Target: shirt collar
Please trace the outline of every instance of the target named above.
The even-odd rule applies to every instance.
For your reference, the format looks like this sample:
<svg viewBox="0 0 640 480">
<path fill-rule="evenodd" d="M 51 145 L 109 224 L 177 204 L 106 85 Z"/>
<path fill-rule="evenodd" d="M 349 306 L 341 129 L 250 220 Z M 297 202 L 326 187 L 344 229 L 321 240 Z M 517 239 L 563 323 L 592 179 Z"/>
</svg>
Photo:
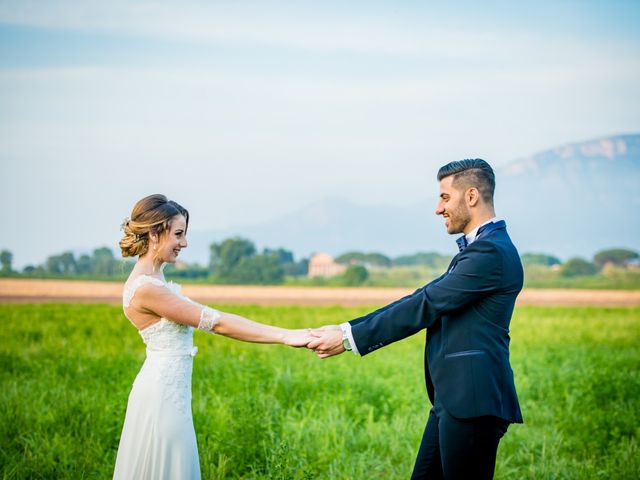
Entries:
<svg viewBox="0 0 640 480">
<path fill-rule="evenodd" d="M 474 229 L 472 231 L 465 235 L 467 240 L 467 244 L 470 244 L 476 240 L 478 230 L 483 226 L 492 223 L 496 222 L 500 220 L 498 217 L 493 217 L 487 221 L 480 225 L 479 225 Z"/>
</svg>

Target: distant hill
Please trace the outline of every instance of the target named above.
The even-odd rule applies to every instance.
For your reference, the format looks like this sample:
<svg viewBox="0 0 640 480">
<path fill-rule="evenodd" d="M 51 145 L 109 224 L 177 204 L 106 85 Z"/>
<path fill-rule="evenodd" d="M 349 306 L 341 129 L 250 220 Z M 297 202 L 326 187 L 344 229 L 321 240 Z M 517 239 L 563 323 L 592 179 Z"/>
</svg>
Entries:
<svg viewBox="0 0 640 480">
<path fill-rule="evenodd" d="M 506 219 L 512 236 L 521 252 L 546 252 L 565 258 L 576 255 L 590 257 L 598 250 L 610 247 L 640 248 L 640 134 L 607 137 L 565 145 L 514 161 L 497 169 L 496 207 L 498 215 Z M 378 251 L 393 256 L 431 250 L 452 254 L 456 251 L 453 238 L 445 233 L 442 220 L 434 215 L 436 197 L 417 204 L 402 207 L 359 205 L 341 198 L 326 199 L 261 224 L 214 231 L 190 231 L 190 248 L 185 253 L 185 259 L 204 263 L 208 258 L 208 247 L 211 242 L 239 234 L 251 239 L 259 246 L 284 247 L 294 251 L 298 257 L 322 250 L 336 255 L 349 250 Z"/>
<path fill-rule="evenodd" d="M 414 252 L 418 249 L 443 249 L 443 243 L 429 241 L 427 237 L 435 232 L 437 236 L 446 237 L 446 233 L 441 232 L 435 227 L 438 223 L 430 208 L 425 211 L 426 205 L 416 205 L 404 207 L 358 205 L 341 198 L 330 198 L 309 205 L 286 215 L 280 216 L 262 224 L 215 231 L 190 231 L 188 252 L 196 258 L 202 258 L 212 241 L 238 235 L 250 238 L 259 246 L 283 247 L 294 251 L 297 258 L 319 251 L 323 251 L 335 255 L 351 250 L 378 251 L 392 255 Z M 184 255 L 187 260 L 193 257 Z"/>
<path fill-rule="evenodd" d="M 515 161 L 496 171 L 499 181 L 496 193 L 497 211 L 510 220 L 511 230 L 522 250 L 550 252 L 565 257 L 577 254 L 590 257 L 598 249 L 617 246 L 640 249 L 640 134 L 599 138 L 594 140 L 566 145 Z"/>
</svg>

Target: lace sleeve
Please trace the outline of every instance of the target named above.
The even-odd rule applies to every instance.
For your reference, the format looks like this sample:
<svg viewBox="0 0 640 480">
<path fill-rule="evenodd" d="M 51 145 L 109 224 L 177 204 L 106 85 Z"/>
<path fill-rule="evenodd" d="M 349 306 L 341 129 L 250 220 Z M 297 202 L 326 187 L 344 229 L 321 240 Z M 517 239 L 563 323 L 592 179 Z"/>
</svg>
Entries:
<svg viewBox="0 0 640 480">
<path fill-rule="evenodd" d="M 215 326 L 219 321 L 221 315 L 219 311 L 210 307 L 204 306 L 201 312 L 200 316 L 200 320 L 197 328 L 210 333 L 214 333 L 213 330 Z"/>
</svg>

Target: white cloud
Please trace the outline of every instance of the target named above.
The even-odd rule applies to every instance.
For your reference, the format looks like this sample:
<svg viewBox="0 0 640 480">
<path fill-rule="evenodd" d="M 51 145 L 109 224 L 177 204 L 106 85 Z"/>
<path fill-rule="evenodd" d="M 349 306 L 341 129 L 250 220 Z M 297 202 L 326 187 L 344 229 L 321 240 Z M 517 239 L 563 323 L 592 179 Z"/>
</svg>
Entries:
<svg viewBox="0 0 640 480">
<path fill-rule="evenodd" d="M 327 9 L 283 8 L 261 3 L 139 2 L 117 1 L 110 2 L 94 1 L 77 2 L 71 1 L 18 1 L 5 1 L 0 7 L 0 22 L 12 24 L 96 32 L 142 35 L 197 42 L 265 46 L 323 52 L 344 51 L 411 56 L 425 58 L 459 59 L 472 57 L 477 59 L 505 55 L 512 51 L 512 45 L 490 31 L 456 30 L 446 29 L 433 24 L 412 25 L 394 23 L 376 11 L 352 13 Z"/>
<path fill-rule="evenodd" d="M 201 227 L 260 221 L 325 196 L 339 194 L 364 203 L 407 203 L 425 197 L 425 180 L 443 161 L 475 155 L 500 163 L 565 142 L 640 128 L 637 110 L 639 75 L 637 45 L 610 45 L 602 41 L 523 31 L 450 30 L 433 22 L 423 28 L 409 18 L 382 19 L 376 12 L 357 14 L 342 10 L 278 10 L 262 4 L 111 2 L 50 2 L 4 1 L 0 4 L 0 22 L 148 38 L 181 41 L 187 51 L 192 44 L 213 46 L 229 54 L 233 45 L 276 47 L 258 53 L 285 56 L 294 48 L 318 66 L 311 71 L 295 64 L 284 70 L 246 61 L 241 68 L 230 64 L 149 65 L 140 66 L 100 64 L 100 59 L 81 67 L 0 68 L 0 139 L 4 172 L 11 178 L 10 188 L 0 191 L 0 200 L 8 204 L 20 198 L 21 208 L 10 213 L 13 222 L 33 217 L 33 223 L 55 232 L 57 210 L 92 224 L 71 223 L 50 246 L 38 246 L 36 231 L 28 235 L 39 256 L 71 244 L 65 233 L 89 246 L 100 244 L 141 192 L 164 191 L 191 206 Z M 40 218 L 40 198 L 48 198 L 46 219 Z M 8 247 L 15 248 L 23 242 L 16 237 Z"/>
</svg>

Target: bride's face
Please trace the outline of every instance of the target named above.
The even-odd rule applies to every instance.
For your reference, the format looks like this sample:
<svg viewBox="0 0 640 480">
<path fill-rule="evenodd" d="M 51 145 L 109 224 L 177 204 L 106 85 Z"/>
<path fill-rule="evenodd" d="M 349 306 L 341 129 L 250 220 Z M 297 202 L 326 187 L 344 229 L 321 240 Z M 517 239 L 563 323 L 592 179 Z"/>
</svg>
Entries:
<svg viewBox="0 0 640 480">
<path fill-rule="evenodd" d="M 186 231 L 187 227 L 185 217 L 181 215 L 175 215 L 170 221 L 170 228 L 161 237 L 157 249 L 157 259 L 163 262 L 170 263 L 175 263 L 179 254 L 181 249 L 186 248 L 188 245 L 186 237 Z"/>
</svg>

